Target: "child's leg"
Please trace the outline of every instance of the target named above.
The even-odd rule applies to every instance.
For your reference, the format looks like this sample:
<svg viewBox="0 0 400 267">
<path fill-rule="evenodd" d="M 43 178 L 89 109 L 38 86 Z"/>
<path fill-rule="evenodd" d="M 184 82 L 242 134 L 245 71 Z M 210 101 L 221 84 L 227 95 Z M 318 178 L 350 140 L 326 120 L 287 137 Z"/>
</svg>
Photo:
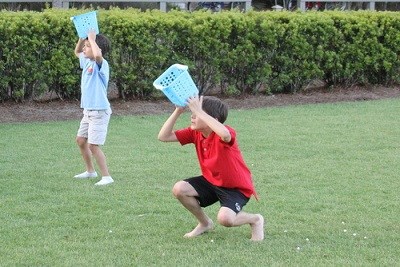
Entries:
<svg viewBox="0 0 400 267">
<path fill-rule="evenodd" d="M 231 227 L 240 226 L 248 223 L 251 227 L 252 235 L 251 240 L 256 241 L 260 241 L 264 239 L 264 220 L 262 215 L 258 214 L 252 214 L 241 211 L 236 214 L 234 211 L 229 208 L 225 207 L 221 207 L 218 214 L 218 222 L 222 225 L 227 227 Z"/>
<path fill-rule="evenodd" d="M 88 130 L 88 138 L 89 148 L 92 152 L 92 156 L 94 157 L 99 168 L 101 173 L 102 179 L 94 185 L 106 185 L 114 182 L 109 173 L 108 167 L 107 166 L 106 157 L 102 150 L 100 146 L 104 144 L 106 139 L 109 121 L 110 120 L 111 110 L 98 110 L 90 111 L 88 114 L 89 125 Z"/>
<path fill-rule="evenodd" d="M 100 170 L 102 176 L 110 176 L 106 161 L 106 157 L 104 153 L 98 145 L 96 145 L 90 144 L 89 147 L 92 154 L 95 159 L 98 166 Z"/>
<path fill-rule="evenodd" d="M 93 173 L 94 172 L 95 172 L 94 166 L 92 160 L 92 153 L 87 142 L 87 138 L 86 138 L 78 136 L 76 137 L 76 141 L 78 145 L 83 159 L 86 167 L 87 172 Z"/>
<path fill-rule="evenodd" d="M 199 195 L 198 194 L 191 184 L 185 181 L 179 181 L 174 185 L 173 189 L 173 193 L 176 198 L 181 202 L 181 204 L 195 216 L 199 223 L 191 232 L 185 234 L 184 237 L 194 237 L 199 235 L 212 229 L 213 229 L 213 223 L 211 219 L 206 215 L 195 197 Z"/>
</svg>

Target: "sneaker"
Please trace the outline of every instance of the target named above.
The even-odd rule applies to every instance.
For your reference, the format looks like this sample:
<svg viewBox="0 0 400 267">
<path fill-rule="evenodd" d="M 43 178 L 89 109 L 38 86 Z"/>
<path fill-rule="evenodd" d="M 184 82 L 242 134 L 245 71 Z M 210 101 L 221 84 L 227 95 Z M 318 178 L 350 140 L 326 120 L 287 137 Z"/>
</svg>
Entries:
<svg viewBox="0 0 400 267">
<path fill-rule="evenodd" d="M 114 181 L 111 176 L 103 176 L 101 180 L 94 185 L 107 185 L 113 183 Z"/>
<path fill-rule="evenodd" d="M 97 173 L 98 172 L 88 172 L 86 171 L 82 173 L 74 176 L 74 178 L 78 178 L 82 179 L 89 178 L 94 178 L 98 176 Z"/>
</svg>

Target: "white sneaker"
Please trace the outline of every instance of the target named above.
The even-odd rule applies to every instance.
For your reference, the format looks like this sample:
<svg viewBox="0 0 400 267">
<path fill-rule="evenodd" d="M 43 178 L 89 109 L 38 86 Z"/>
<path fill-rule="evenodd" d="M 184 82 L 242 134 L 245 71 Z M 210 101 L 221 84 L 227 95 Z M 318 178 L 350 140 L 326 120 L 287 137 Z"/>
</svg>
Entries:
<svg viewBox="0 0 400 267">
<path fill-rule="evenodd" d="M 74 176 L 74 178 L 78 178 L 82 179 L 89 178 L 94 178 L 98 176 L 97 173 L 98 172 L 88 172 L 86 171 L 82 173 Z"/>
<path fill-rule="evenodd" d="M 114 181 L 111 176 L 103 176 L 101 180 L 94 185 L 107 185 L 113 183 Z"/>
</svg>

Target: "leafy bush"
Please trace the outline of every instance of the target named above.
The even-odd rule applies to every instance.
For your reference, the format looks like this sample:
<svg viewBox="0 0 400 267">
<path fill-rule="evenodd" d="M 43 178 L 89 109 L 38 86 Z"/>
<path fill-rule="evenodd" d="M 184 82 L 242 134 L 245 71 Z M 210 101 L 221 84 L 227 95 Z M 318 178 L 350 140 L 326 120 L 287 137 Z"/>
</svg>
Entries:
<svg viewBox="0 0 400 267">
<path fill-rule="evenodd" d="M 98 10 L 98 19 L 101 32 L 107 35 L 112 42 L 112 52 L 106 56 L 111 66 L 111 82 L 116 85 L 121 98 L 151 98 L 160 94 L 153 88 L 152 83 L 166 68 L 175 63 L 188 64 L 190 73 L 203 94 L 217 93 L 238 95 L 243 94 L 294 92 L 301 90 L 314 80 L 322 80 L 333 86 L 350 86 L 356 84 L 392 84 L 400 82 L 400 34 L 400 15 L 395 12 L 372 12 L 368 11 L 348 12 L 253 12 L 226 11 L 218 13 L 173 11 L 166 13 L 156 10 L 142 12 L 136 9 L 125 9 L 113 8 L 109 10 Z M 47 9 L 42 12 L 0 12 L 0 100 L 13 99 L 17 101 L 34 98 L 48 92 L 56 94 L 61 99 L 80 98 L 80 72 L 78 62 L 73 52 L 78 37 L 69 17 L 89 11 L 73 9 L 65 10 Z"/>
</svg>

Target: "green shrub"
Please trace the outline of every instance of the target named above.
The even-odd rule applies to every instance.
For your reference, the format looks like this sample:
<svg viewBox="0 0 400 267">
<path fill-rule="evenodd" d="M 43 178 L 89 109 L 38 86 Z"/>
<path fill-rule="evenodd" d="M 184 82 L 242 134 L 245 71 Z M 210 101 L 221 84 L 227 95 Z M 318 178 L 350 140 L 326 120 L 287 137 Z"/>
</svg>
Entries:
<svg viewBox="0 0 400 267">
<path fill-rule="evenodd" d="M 111 65 L 111 82 L 116 85 L 120 97 L 146 99 L 160 95 L 151 84 L 170 65 L 177 63 L 188 65 L 190 73 L 202 94 L 216 93 L 230 95 L 289 92 L 294 92 L 304 89 L 311 81 L 321 80 L 332 86 L 351 86 L 355 84 L 396 84 L 400 82 L 400 14 L 395 12 L 372 12 L 368 11 L 348 12 L 254 12 L 242 13 L 234 10 L 217 13 L 198 11 L 192 13 L 175 10 L 165 13 L 158 10 L 142 11 L 133 8 L 125 9 L 113 8 L 109 10 L 97 10 L 100 30 L 109 37 L 112 43 L 112 52 L 106 56 Z M 73 9 L 65 10 L 47 9 L 42 12 L 0 12 L 0 101 L 11 99 L 18 101 L 33 99 L 45 93 L 53 93 L 61 99 L 72 99 L 80 97 L 80 68 L 73 52 L 78 37 L 69 17 L 89 11 Z"/>
</svg>

